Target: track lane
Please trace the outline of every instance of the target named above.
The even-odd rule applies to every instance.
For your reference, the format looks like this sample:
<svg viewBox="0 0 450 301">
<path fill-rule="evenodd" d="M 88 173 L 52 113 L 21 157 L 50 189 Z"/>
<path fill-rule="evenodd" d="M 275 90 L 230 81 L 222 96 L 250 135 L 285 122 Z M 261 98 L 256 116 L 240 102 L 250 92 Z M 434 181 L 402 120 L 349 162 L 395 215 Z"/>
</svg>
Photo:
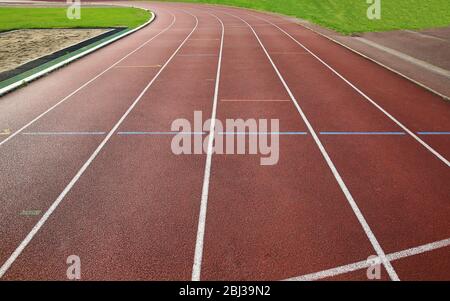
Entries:
<svg viewBox="0 0 450 301">
<path fill-rule="evenodd" d="M 75 252 L 82 258 L 84 269 L 83 279 L 190 279 L 192 265 L 200 191 L 203 172 L 204 156 L 174 156 L 170 149 L 171 136 L 138 136 L 114 135 L 104 150 L 96 159 L 45 226 L 46 231 L 40 232 L 6 275 L 7 279 L 25 278 L 38 279 L 65 279 L 67 252 Z M 199 27 L 174 59 L 120 127 L 117 132 L 127 132 L 138 120 L 142 130 L 152 130 L 159 122 L 147 123 L 142 118 L 154 108 L 158 110 L 181 98 L 167 98 L 166 89 L 172 90 L 176 87 L 183 91 L 189 91 L 215 73 L 215 67 L 209 58 L 205 58 L 203 69 L 188 81 L 178 82 L 176 78 L 185 79 L 188 72 L 184 64 L 192 59 L 180 55 L 188 51 L 197 52 L 214 48 L 217 53 L 218 21 L 202 13 L 199 17 Z M 198 110 L 211 111 L 211 102 L 214 85 L 202 86 L 203 95 L 194 102 L 177 103 L 191 114 L 194 104 Z M 166 127 L 170 127 L 172 116 L 168 114 L 159 117 Z M 215 37 L 207 43 L 196 39 Z M 188 170 L 190 176 L 179 177 Z M 197 42 L 205 47 L 197 47 Z"/>
<path fill-rule="evenodd" d="M 0 102 L 0 131 L 6 130 L 11 134 L 5 135 L 0 135 L 0 146 L 5 144 L 23 129 L 42 117 L 60 103 L 64 102 L 79 91 L 109 71 L 112 66 L 125 57 L 131 55 L 147 45 L 153 39 L 169 28 L 174 20 L 174 16 L 164 11 L 158 11 L 159 15 L 152 24 L 152 26 L 148 26 L 121 40 L 115 42 L 113 46 L 103 48 L 83 58 L 70 64 L 70 68 L 62 68 L 53 72 L 45 77 L 31 83 L 25 87 L 21 88 L 1 97 Z"/>
<path fill-rule="evenodd" d="M 450 208 L 446 201 L 450 193 L 447 182 L 450 176 L 449 169 L 434 156 L 409 136 L 355 136 L 335 135 L 322 138 L 338 169 L 342 174 L 350 190 L 357 200 L 364 214 L 386 252 L 391 252 L 442 239 L 449 236 L 450 225 L 448 219 Z M 337 104 L 327 103 L 331 106 L 342 108 L 354 116 L 350 121 L 357 120 L 356 125 L 371 119 L 374 113 L 369 104 L 360 99 L 361 103 L 365 103 L 368 107 L 361 110 L 351 101 L 341 95 L 327 94 L 329 90 L 324 91 L 311 89 L 318 78 L 301 77 L 304 71 L 288 67 L 292 62 L 285 56 L 275 56 L 274 60 L 280 65 L 288 82 L 305 106 L 307 114 L 315 111 L 319 100 L 325 104 L 331 96 Z M 274 39 L 276 30 L 265 27 L 255 27 L 256 31 L 261 34 L 261 38 L 271 51 L 276 51 L 284 45 L 282 39 Z M 319 129 L 330 130 L 329 120 L 335 118 L 332 114 L 322 114 L 313 115 L 312 121 Z M 308 59 L 298 54 L 298 65 L 308 64 Z M 359 131 L 343 119 L 347 131 Z M 246 19 L 253 24 L 260 24 L 261 20 L 246 16 Z M 323 81 L 336 89 L 339 83 L 328 80 Z M 365 131 L 374 131 L 372 126 Z M 287 37 L 285 43 L 290 43 Z M 311 69 L 307 69 L 308 75 Z M 445 123 L 440 127 L 446 127 Z M 342 131 L 342 127 L 336 127 Z"/>
<path fill-rule="evenodd" d="M 51 203 L 65 187 L 69 181 L 71 183 L 66 188 L 75 183 L 75 178 L 71 179 L 81 165 L 86 162 L 82 169 L 78 173 L 85 168 L 87 168 L 87 159 L 91 160 L 96 152 L 100 150 L 102 145 L 108 138 L 101 137 L 100 140 L 102 143 L 100 146 L 86 143 L 77 145 L 76 149 L 72 143 L 71 153 L 81 153 L 85 159 L 81 161 L 75 161 L 75 165 L 71 160 L 80 157 L 73 155 L 65 158 L 61 161 L 53 162 L 61 168 L 67 165 L 65 161 L 69 161 L 71 167 L 78 165 L 77 169 L 73 170 L 61 171 L 51 176 L 53 177 L 57 177 L 55 182 L 46 177 L 44 189 L 44 195 L 37 194 L 43 188 L 36 182 L 40 180 L 38 176 L 39 168 L 28 168 L 27 172 L 31 173 L 30 178 L 34 180 L 27 184 L 30 190 L 30 191 L 22 188 L 22 190 L 18 187 L 14 189 L 7 189 L 8 185 L 2 186 L 6 189 L 6 193 L 2 196 L 6 197 L 8 193 L 15 193 L 19 192 L 25 194 L 19 195 L 23 198 L 17 198 L 9 199 L 5 204 L 10 204 L 9 211 L 4 213 L 8 217 L 14 221 L 6 223 L 2 229 L 6 233 L 4 241 L 9 242 L 1 247 L 2 255 L 7 256 L 1 259 L 5 261 L 9 256 L 8 263 L 4 263 L 1 269 L 2 274 L 7 270 L 9 266 L 20 253 L 22 248 L 25 247 L 29 240 L 32 239 L 34 231 L 38 231 L 48 217 L 51 213 L 53 209 L 46 210 Z M 40 204 L 40 209 L 42 210 L 42 214 L 32 219 L 35 220 L 39 220 L 38 224 L 34 227 L 32 232 L 29 233 L 27 237 L 16 250 L 14 254 L 9 257 L 12 251 L 14 250 L 26 234 L 31 230 L 29 226 L 31 219 L 25 220 L 14 219 L 21 206 L 28 206 L 29 200 L 35 198 Z M 36 158 L 36 153 L 48 152 L 56 158 L 60 158 L 60 156 L 56 155 L 58 145 L 50 144 L 45 144 L 45 140 L 32 140 L 34 141 L 38 141 L 38 146 L 44 143 L 44 147 L 35 149 L 28 147 L 25 150 L 25 155 L 26 159 L 31 159 Z M 11 162 L 5 162 L 5 164 L 11 164 L 12 168 L 5 167 L 5 170 L 11 170 L 17 182 L 10 177 L 6 178 L 14 184 L 21 184 L 20 178 L 26 178 L 23 173 L 19 173 L 24 166 L 18 165 L 14 165 L 15 160 Z M 69 179 L 63 186 L 59 186 L 50 189 L 47 185 L 52 185 L 56 183 L 61 183 L 60 178 Z M 45 160 L 41 160 L 36 162 L 32 162 L 32 166 L 38 165 L 38 167 L 43 168 L 49 163 Z M 55 206 L 62 200 L 64 192 L 63 192 L 52 205 Z M 174 40 L 174 49 L 182 43 Z M 182 12 L 181 16 L 186 16 L 183 18 L 194 18 Z M 72 112 L 68 111 L 66 118 L 68 121 Z M 97 93 L 104 93 L 104 90 L 96 90 Z M 186 30 L 185 37 L 189 34 L 190 30 Z M 20 143 L 20 140 L 13 140 L 11 142 Z M 23 136 L 19 138 L 26 139 L 31 137 Z M 11 144 L 7 144 L 8 147 L 13 147 L 13 143 Z M 60 191 L 53 197 L 51 195 L 58 191 Z M 166 57 L 166 64 L 168 63 L 169 57 Z M 74 137 L 65 137 L 65 139 L 70 139 Z M 127 107 L 136 103 L 136 101 L 132 104 L 130 103 Z M 11 233 L 15 233 L 15 235 L 11 237 Z M 155 76 L 151 82 L 153 82 L 156 78 Z M 191 23 L 191 30 L 194 25 Z M 107 110 L 104 115 L 109 113 Z M 91 154 L 95 149 L 95 153 Z M 46 194 L 50 192 L 50 196 Z M 5 221 L 10 220 L 5 218 Z M 24 225 L 25 222 L 29 224 L 25 225 Z M 24 234 L 21 237 L 20 234 Z M 110 127 L 114 125 L 113 123 Z"/>
<path fill-rule="evenodd" d="M 25 237 L 40 216 L 26 217 L 20 216 L 20 211 L 32 208 L 41 210 L 42 214 L 46 210 L 83 163 L 87 160 L 98 144 L 105 137 L 99 136 L 76 135 L 68 136 L 33 136 L 20 134 L 1 146 L 1 151 L 5 154 L 1 157 L 0 166 L 2 171 L 1 184 L 2 206 L 1 219 L 2 238 L 1 258 L 4 259 L 11 254 L 21 238 Z M 69 131 L 91 131 L 108 130 L 123 113 L 154 74 L 144 74 L 138 70 L 132 70 L 126 71 L 120 70 L 107 72 L 99 81 L 96 86 L 89 86 L 73 96 L 29 127 L 27 131 L 31 133 Z M 168 58 L 167 51 L 151 52 L 157 59 L 162 61 Z M 124 88 L 119 88 L 125 74 L 133 81 Z M 167 46 L 175 49 L 180 42 L 172 40 Z M 181 18 L 186 18 L 186 14 L 178 13 Z M 183 34 L 177 31 L 176 36 Z M 16 236 L 9 234 L 14 232 Z"/>
<path fill-rule="evenodd" d="M 10 274 L 10 278 L 53 279 L 66 276 L 64 258 L 74 249 L 83 258 L 89 258 L 86 279 L 102 279 L 105 274 L 112 279 L 189 279 L 190 270 L 199 204 L 190 199 L 199 192 L 205 157 L 201 155 L 190 159 L 170 156 L 167 152 L 171 137 L 128 136 L 112 137 L 100 162 L 94 165 L 79 189 L 74 190 L 65 202 L 85 204 L 78 208 L 74 205 L 62 206 L 56 218 L 33 246 L 26 257 L 20 257 L 20 266 Z M 282 165 L 267 172 L 261 171 L 257 157 L 241 161 L 239 156 L 214 156 L 213 170 L 214 188 L 210 196 L 223 202 L 208 209 L 204 279 L 282 279 L 365 259 L 370 253 L 370 247 L 356 228 L 351 211 L 341 209 L 347 205 L 337 197 L 340 193 L 333 181 L 324 175 L 326 166 L 315 163 L 321 159 L 309 137 L 281 137 Z M 425 150 L 409 152 L 418 148 L 417 143 L 404 136 L 393 137 L 337 136 L 320 136 L 347 183 L 358 190 L 358 198 L 370 199 L 363 212 L 370 211 L 375 224 L 389 211 L 387 226 L 379 225 L 375 232 L 388 233 L 393 225 L 396 232 L 412 238 L 418 230 L 419 236 L 410 240 L 399 240 L 393 235 L 382 236 L 392 251 L 443 238 L 446 233 L 445 224 L 408 228 L 412 224 L 445 219 L 449 212 L 439 207 L 447 204 L 433 200 L 430 205 L 429 196 L 414 201 L 414 206 L 410 207 L 410 199 L 422 194 L 422 185 L 439 191 L 425 191 L 434 198 L 446 199 L 446 176 L 437 180 L 436 174 L 444 170 L 428 159 L 415 166 L 423 156 L 430 157 Z M 206 97 L 200 92 L 212 88 L 210 66 L 217 57 L 191 57 L 187 51 L 181 62 L 166 71 L 154 85 L 147 101 L 141 102 L 119 130 L 124 131 L 165 131 L 172 120 L 179 117 L 192 119 L 192 110 L 208 111 Z M 398 131 L 391 124 L 355 99 L 345 100 L 345 89 L 337 96 L 324 92 L 317 107 L 313 105 L 314 88 L 324 83 L 313 81 L 324 74 L 315 69 L 314 79 L 292 77 L 291 88 L 301 83 L 311 90 L 311 112 L 323 126 L 323 131 Z M 280 118 L 284 131 L 305 131 L 305 126 L 284 102 L 239 102 L 219 102 L 219 115 L 230 118 Z M 260 65 L 256 65 L 263 72 L 244 77 L 238 85 L 232 78 L 241 75 L 251 75 L 252 70 L 243 68 L 233 74 L 224 72 L 231 84 L 226 89 L 225 100 L 257 99 L 268 95 L 285 98 L 276 88 L 267 88 L 269 73 Z M 421 255 L 417 262 L 415 256 L 393 262 L 394 269 L 400 269 L 401 279 L 418 279 L 422 276 L 432 279 L 445 279 L 446 249 Z M 263 43 L 274 48 L 270 52 L 277 64 L 283 64 L 283 56 L 298 56 L 294 48 L 283 42 L 271 44 L 270 40 L 277 36 L 264 25 L 247 19 L 261 36 L 273 36 Z M 62 114 L 55 114 L 49 123 L 36 124 L 36 130 L 64 130 L 60 122 L 77 131 L 77 122 L 65 121 L 60 116 L 69 114 L 68 110 Z M 78 114 L 78 121 L 83 120 L 81 129 L 93 130 L 111 118 L 101 115 L 101 122 L 94 121 L 95 113 Z M 48 138 L 32 145 L 56 144 L 65 152 L 59 156 L 77 157 L 70 148 L 69 139 Z M 445 156 L 449 149 L 444 136 L 422 137 Z M 203 33 L 207 38 L 190 45 L 192 51 L 213 50 L 213 34 Z M 365 270 L 337 276 L 331 279 L 364 279 Z M 281 200 L 267 182 L 283 188 L 281 203 L 274 207 L 274 200 Z M 327 99 L 334 100 L 327 105 L 339 104 L 336 116 L 324 105 Z M 40 181 L 44 183 L 58 167 L 53 164 Z M 247 28 L 228 19 L 230 29 L 238 31 Z M 89 137 L 78 143 L 96 145 L 99 137 Z M 51 160 L 58 156 L 51 152 L 41 155 L 39 161 Z M 186 89 L 172 83 L 174 78 L 189 82 Z M 190 178 L 179 183 L 179 173 L 188 170 Z M 280 69 L 284 76 L 293 70 L 292 63 Z M 246 192 L 234 198 L 231 191 L 233 187 Z M 402 203 L 385 204 L 392 195 Z M 145 241 L 146 250 L 138 249 L 138 240 Z M 50 261 L 38 271 L 34 268 L 44 261 Z M 94 107 L 79 105 L 80 110 L 89 111 Z M 301 59 L 296 59 L 296 65 L 309 66 Z M 386 186 L 395 186 L 397 191 L 384 191 Z M 104 223 L 112 226 L 100 230 L 97 225 Z M 261 179 L 266 185 L 254 185 L 255 179 Z M 295 187 L 299 183 L 309 183 L 312 187 Z M 195 80 L 187 73 L 186 69 L 195 71 Z M 20 151 L 24 143 L 19 141 L 14 147 Z M 372 149 L 381 147 L 383 151 L 374 155 Z M 314 241 L 318 236 L 326 237 L 328 241 Z M 298 204 L 297 199 L 308 200 L 309 204 Z M 146 55 L 142 56 L 129 63 L 139 63 Z M 388 171 L 395 181 L 385 180 Z M 149 199 L 159 200 L 155 204 L 143 202 Z M 219 237 L 225 241 L 211 247 Z M 324 82 L 334 88 L 329 76 Z M 184 5 L 179 7 L 193 9 L 199 6 Z M 235 51 L 246 46 L 237 42 Z M 423 179 L 414 177 L 418 169 Z M 378 205 L 378 197 L 387 201 Z M 245 234 L 235 225 L 243 225 Z M 431 259 L 432 269 L 425 268 Z M 302 221 L 297 225 L 287 221 Z M 305 233 L 305 229 L 315 229 L 310 233 Z M 230 170 L 235 171 L 230 181 Z M 92 237 L 101 238 L 92 243 Z M 111 252 L 111 245 L 118 246 Z M 303 151 L 299 157 L 299 145 Z M 93 199 L 101 201 L 93 205 Z M 173 255 L 175 248 L 180 254 Z M 367 191 L 360 195 L 359 189 Z"/>
<path fill-rule="evenodd" d="M 272 25 L 288 37 L 293 40 L 302 48 L 307 51 L 322 64 L 322 68 L 326 67 L 343 80 L 358 93 L 369 101 L 373 102 L 375 106 L 387 116 L 411 130 L 409 134 L 430 151 L 434 153 L 445 165 L 450 166 L 448 157 L 441 155 L 448 152 L 449 146 L 444 138 L 436 144 L 426 145 L 430 142 L 434 142 L 428 137 L 418 137 L 415 133 L 423 131 L 432 131 L 436 132 L 447 131 L 450 123 L 450 115 L 446 113 L 449 109 L 449 104 L 439 97 L 396 74 L 359 56 L 347 49 L 309 30 L 294 23 L 280 22 L 280 18 L 265 14 L 260 15 L 244 13 Z M 378 84 L 382 78 L 384 84 Z M 445 147 L 440 146 L 445 142 Z M 431 130 L 424 130 L 426 128 Z"/>
<path fill-rule="evenodd" d="M 357 258 L 365 259 L 373 252 L 369 243 L 314 143 L 311 137 L 295 136 L 281 136 L 280 141 L 280 160 L 276 166 L 259 166 L 259 156 L 243 156 L 223 155 L 213 156 L 206 222 L 206 228 L 201 275 L 202 280 L 282 279 L 302 271 L 311 271 Z M 276 99 L 289 98 L 276 74 L 249 28 L 243 22 L 214 10 L 225 24 L 225 42 L 222 77 L 219 99 L 228 99 L 236 97 L 237 91 L 245 91 L 247 99 L 257 99 L 269 95 Z M 280 118 L 281 128 L 305 132 L 306 128 L 291 102 L 284 103 L 250 102 L 219 102 L 218 117 L 222 121 L 228 118 Z M 259 72 L 264 72 L 264 76 L 251 76 L 255 69 Z M 339 232 L 333 231 L 338 223 Z M 326 240 L 316 239 L 326 235 Z M 308 183 L 302 186 L 297 183 Z M 321 183 L 320 187 L 313 183 Z"/>
</svg>

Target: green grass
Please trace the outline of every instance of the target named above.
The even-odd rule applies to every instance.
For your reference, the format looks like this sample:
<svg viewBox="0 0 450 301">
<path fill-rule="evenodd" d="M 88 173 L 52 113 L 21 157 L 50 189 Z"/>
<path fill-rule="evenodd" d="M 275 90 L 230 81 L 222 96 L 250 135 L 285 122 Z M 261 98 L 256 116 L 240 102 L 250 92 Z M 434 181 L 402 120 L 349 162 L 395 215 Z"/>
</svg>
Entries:
<svg viewBox="0 0 450 301">
<path fill-rule="evenodd" d="M 297 17 L 311 21 L 315 23 L 335 30 L 345 34 L 373 31 L 383 31 L 399 29 L 419 29 L 439 27 L 444 27 L 450 25 L 450 0 L 381 0 L 382 6 L 382 16 L 381 20 L 369 20 L 366 15 L 368 5 L 365 0 L 177 0 L 180 2 L 194 2 L 232 5 L 274 12 Z"/>
<path fill-rule="evenodd" d="M 0 7 L 0 31 L 15 29 L 58 28 L 78 28 L 101 27 L 117 27 L 122 26 L 130 28 L 136 27 L 146 22 L 150 17 L 150 13 L 141 9 L 131 8 L 81 8 L 81 19 L 68 19 L 66 15 L 66 8 L 34 8 Z"/>
</svg>

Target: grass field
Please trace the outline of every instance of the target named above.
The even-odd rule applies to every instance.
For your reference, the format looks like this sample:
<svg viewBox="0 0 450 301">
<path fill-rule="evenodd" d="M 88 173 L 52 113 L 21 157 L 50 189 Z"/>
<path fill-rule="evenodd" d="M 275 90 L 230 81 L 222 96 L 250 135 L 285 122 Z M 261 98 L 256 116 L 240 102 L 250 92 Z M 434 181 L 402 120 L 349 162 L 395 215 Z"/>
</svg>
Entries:
<svg viewBox="0 0 450 301">
<path fill-rule="evenodd" d="M 22 29 L 26 28 L 30 29 L 41 28 L 77 28 L 100 27 L 114 27 L 123 26 L 133 28 L 145 23 L 150 17 L 150 13 L 141 9 L 129 8 L 81 8 L 81 19 L 68 19 L 66 15 L 66 8 L 32 8 L 0 7 L 0 31 L 15 29 Z"/>
<path fill-rule="evenodd" d="M 400 29 L 420 29 L 438 27 L 442 27 L 450 25 L 450 0 L 381 0 L 382 7 L 381 20 L 369 20 L 366 15 L 367 8 L 369 7 L 365 0 L 178 0 L 178 2 L 192 2 L 222 4 L 238 6 L 274 12 L 297 17 L 311 21 L 317 24 L 331 28 L 345 34 L 372 31 L 382 31 Z"/>
</svg>

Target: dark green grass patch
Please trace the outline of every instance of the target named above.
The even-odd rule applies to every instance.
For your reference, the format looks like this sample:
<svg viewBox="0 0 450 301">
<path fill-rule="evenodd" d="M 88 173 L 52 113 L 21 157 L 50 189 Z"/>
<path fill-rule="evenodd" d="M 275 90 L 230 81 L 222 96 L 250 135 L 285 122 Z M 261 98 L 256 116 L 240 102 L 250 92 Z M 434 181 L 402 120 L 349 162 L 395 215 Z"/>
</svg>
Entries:
<svg viewBox="0 0 450 301">
<path fill-rule="evenodd" d="M 56 8 L 0 7 L 0 31 L 16 29 L 56 28 L 81 28 L 104 27 L 123 27 L 134 28 L 148 21 L 150 17 L 150 13 L 141 9 L 132 8 L 94 7 L 81 7 L 81 19 L 68 19 L 66 13 L 67 8 Z"/>
<path fill-rule="evenodd" d="M 450 0 L 381 0 L 381 20 L 369 20 L 366 13 L 369 6 L 365 0 L 178 0 L 178 2 L 191 2 L 232 5 L 279 13 L 302 18 L 338 31 L 345 34 L 373 31 L 383 31 L 399 29 L 419 29 L 450 26 Z"/>
</svg>

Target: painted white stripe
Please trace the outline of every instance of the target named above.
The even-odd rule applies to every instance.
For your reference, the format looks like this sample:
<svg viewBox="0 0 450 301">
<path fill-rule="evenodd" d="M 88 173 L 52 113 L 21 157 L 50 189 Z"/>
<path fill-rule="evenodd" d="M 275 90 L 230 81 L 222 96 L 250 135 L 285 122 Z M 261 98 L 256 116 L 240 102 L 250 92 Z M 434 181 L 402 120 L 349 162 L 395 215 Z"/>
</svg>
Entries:
<svg viewBox="0 0 450 301">
<path fill-rule="evenodd" d="M 183 57 L 215 57 L 218 55 L 214 54 L 181 54 L 178 56 Z"/>
<path fill-rule="evenodd" d="M 246 23 L 255 36 L 273 67 L 280 80 L 288 93 L 312 136 L 340 187 L 347 199 L 348 203 L 349 203 L 372 245 L 377 254 L 381 259 L 392 280 L 398 281 L 399 279 L 397 274 L 389 261 L 375 236 L 356 203 L 347 187 L 328 154 L 315 131 L 301 108 L 292 92 L 264 46 L 256 32 L 251 25 L 241 18 L 231 14 L 225 13 L 239 19 Z"/>
<path fill-rule="evenodd" d="M 23 79 L 13 83 L 5 87 L 0 89 L 0 96 L 26 83 L 30 82 L 63 66 L 69 63 L 87 55 L 120 39 L 135 32 L 136 31 L 146 26 L 152 22 L 155 18 L 155 13 L 151 12 L 152 18 L 151 16 L 150 20 L 136 28 L 126 32 L 116 37 L 106 41 L 96 46 L 89 49 L 58 63 L 38 72 L 31 75 Z"/>
<path fill-rule="evenodd" d="M 0 146 L 1 146 L 13 138 L 21 132 L 50 112 L 63 103 L 71 97 L 76 94 L 90 84 L 107 72 L 116 66 L 121 62 L 139 50 L 172 27 L 176 20 L 175 16 L 171 14 L 173 18 L 172 23 L 167 27 L 154 36 L 126 55 L 109 67 L 95 76 L 91 79 L 75 90 L 42 113 L 29 122 L 18 130 L 16 131 L 7 138 L 0 142 Z"/>
<path fill-rule="evenodd" d="M 261 20 L 263 20 L 268 23 L 271 24 L 286 35 L 316 59 L 340 78 L 368 101 L 387 116 L 390 119 L 400 127 L 418 142 L 445 164 L 450 168 L 450 162 L 445 158 L 438 152 L 417 136 L 417 135 L 389 113 L 363 92 L 343 76 L 305 46 L 291 35 L 287 32 L 275 24 L 270 21 L 255 15 L 251 14 L 246 14 Z"/>
<path fill-rule="evenodd" d="M 363 269 L 368 268 L 370 265 L 368 261 L 360 261 L 354 263 L 333 268 L 314 273 L 304 275 L 296 277 L 289 278 L 285 281 L 307 281 L 318 280 L 331 277 Z M 387 255 L 387 258 L 391 261 L 399 260 L 400 259 L 409 257 L 431 251 L 450 246 L 450 238 L 434 242 L 416 247 L 393 253 Z"/>
<path fill-rule="evenodd" d="M 225 30 L 222 20 L 213 14 L 209 14 L 216 18 L 220 22 L 222 30 L 221 33 L 221 38 L 215 85 L 212 113 L 208 139 L 207 157 L 206 159 L 201 199 L 199 218 L 197 233 L 195 250 L 192 274 L 192 281 L 200 281 L 203 251 L 206 220 L 209 185 L 211 169 L 215 128 L 217 106 L 220 82 L 224 37 Z"/>
<path fill-rule="evenodd" d="M 388 255 L 389 260 L 395 260 L 420 254 L 434 250 L 445 247 L 450 246 L 450 238 L 434 242 L 416 247 L 397 252 Z"/>
<path fill-rule="evenodd" d="M 221 102 L 291 102 L 291 100 L 285 99 L 221 99 Z"/>
<path fill-rule="evenodd" d="M 167 132 L 138 132 L 134 131 L 136 132 L 119 132 L 116 134 L 125 136 L 128 135 L 152 135 L 150 136 L 157 135 L 155 136 L 160 135 L 204 135 L 208 133 L 204 132 L 187 132 L 189 131 L 183 132 L 177 132 L 173 131 Z"/>
<path fill-rule="evenodd" d="M 196 19 L 196 24 L 192 30 L 163 66 L 150 82 L 147 85 L 119 120 L 109 132 L 108 134 L 80 169 L 42 217 L 25 238 L 1 267 L 0 270 L 0 279 L 5 274 L 13 263 L 26 247 L 56 209 L 67 194 L 72 188 L 90 165 L 125 119 L 160 75 L 188 40 L 197 28 L 198 24 L 198 18 L 190 14 Z"/>
<path fill-rule="evenodd" d="M 304 275 L 296 277 L 286 279 L 285 281 L 311 281 L 318 280 L 339 275 L 359 270 L 370 267 L 368 261 L 361 261 L 354 263 L 350 264 L 314 273 Z"/>
</svg>

